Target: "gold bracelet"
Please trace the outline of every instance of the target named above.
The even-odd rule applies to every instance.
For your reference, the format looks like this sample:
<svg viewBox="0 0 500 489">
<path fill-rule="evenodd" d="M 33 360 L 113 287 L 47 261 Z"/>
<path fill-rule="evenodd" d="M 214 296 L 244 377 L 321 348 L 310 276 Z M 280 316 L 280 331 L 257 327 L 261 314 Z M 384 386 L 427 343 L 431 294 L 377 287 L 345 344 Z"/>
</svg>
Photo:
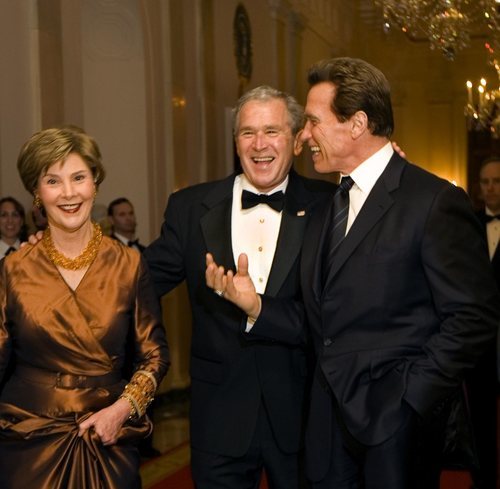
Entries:
<svg viewBox="0 0 500 489">
<path fill-rule="evenodd" d="M 135 372 L 129 383 L 125 386 L 124 393 L 133 403 L 138 417 L 142 417 L 146 411 L 147 408 L 154 398 L 154 394 L 156 390 L 156 380 L 152 373 L 142 370 Z"/>
<path fill-rule="evenodd" d="M 130 409 L 130 414 L 128 419 L 132 419 L 136 417 L 137 413 L 137 410 L 135 406 L 135 403 L 131 397 L 126 394 L 123 394 L 119 396 L 119 399 L 123 399 L 127 401 L 129 403 Z"/>
<path fill-rule="evenodd" d="M 147 377 L 153 384 L 153 388 L 156 393 L 157 387 L 157 382 L 155 377 L 151 372 L 144 370 L 139 370 L 134 373 L 134 377 L 137 375 L 142 375 Z"/>
</svg>

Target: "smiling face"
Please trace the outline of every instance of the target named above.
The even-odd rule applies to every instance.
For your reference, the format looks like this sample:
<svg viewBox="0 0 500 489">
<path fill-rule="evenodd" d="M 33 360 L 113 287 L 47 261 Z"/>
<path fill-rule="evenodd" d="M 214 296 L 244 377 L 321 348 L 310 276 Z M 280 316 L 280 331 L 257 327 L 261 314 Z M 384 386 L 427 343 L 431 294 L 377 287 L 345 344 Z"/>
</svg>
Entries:
<svg viewBox="0 0 500 489">
<path fill-rule="evenodd" d="M 352 133 L 352 123 L 350 119 L 341 123 L 331 109 L 331 103 L 335 94 L 335 86 L 329 82 L 321 82 L 311 87 L 308 94 L 305 110 L 306 116 L 306 123 L 301 135 L 302 141 L 308 144 L 311 151 L 315 170 L 320 173 L 327 173 L 339 171 L 347 175 L 351 170 L 348 159 L 352 153 L 353 138 Z"/>
<path fill-rule="evenodd" d="M 293 162 L 294 142 L 289 117 L 285 102 L 279 99 L 271 99 L 265 101 L 251 100 L 242 106 L 239 116 L 239 126 L 237 130 L 235 140 L 243 171 L 249 182 L 255 186 L 259 192 L 268 193 L 285 180 Z"/>
<path fill-rule="evenodd" d="M 64 162 L 56 162 L 48 168 L 47 173 L 40 176 L 37 189 L 38 194 L 46 211 L 49 224 L 51 229 L 71 233 L 82 229 L 85 225 L 90 224 L 90 218 L 95 192 L 95 187 L 92 172 L 82 158 L 77 153 L 70 153 Z"/>
<path fill-rule="evenodd" d="M 23 223 L 23 218 L 16 208 L 16 206 L 11 201 L 4 201 L 0 206 L 0 235 L 1 239 L 12 246 L 19 237 Z"/>
</svg>

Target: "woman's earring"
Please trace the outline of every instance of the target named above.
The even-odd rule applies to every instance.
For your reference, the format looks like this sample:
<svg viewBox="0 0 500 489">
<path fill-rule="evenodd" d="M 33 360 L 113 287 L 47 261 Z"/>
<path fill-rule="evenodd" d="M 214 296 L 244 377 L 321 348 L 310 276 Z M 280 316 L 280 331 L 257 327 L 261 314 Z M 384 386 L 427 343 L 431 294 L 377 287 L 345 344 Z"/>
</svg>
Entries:
<svg viewBox="0 0 500 489">
<path fill-rule="evenodd" d="M 43 205 L 41 200 L 38 194 L 35 194 L 34 202 L 33 203 L 37 208 L 42 209 L 43 207 Z"/>
</svg>

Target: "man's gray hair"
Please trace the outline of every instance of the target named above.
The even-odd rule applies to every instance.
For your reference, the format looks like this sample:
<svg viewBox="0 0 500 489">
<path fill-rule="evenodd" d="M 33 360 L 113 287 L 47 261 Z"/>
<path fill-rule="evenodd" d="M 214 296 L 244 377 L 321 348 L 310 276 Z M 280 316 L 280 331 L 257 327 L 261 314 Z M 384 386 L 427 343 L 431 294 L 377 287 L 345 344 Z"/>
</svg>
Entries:
<svg viewBox="0 0 500 489">
<path fill-rule="evenodd" d="M 262 85 L 248 91 L 240 97 L 232 111 L 233 119 L 233 133 L 236 137 L 239 130 L 239 118 L 242 107 L 249 101 L 257 101 L 264 102 L 276 99 L 281 100 L 285 103 L 287 109 L 290 127 L 293 135 L 295 135 L 303 128 L 304 122 L 304 108 L 298 103 L 294 97 L 282 91 L 266 85 Z"/>
</svg>

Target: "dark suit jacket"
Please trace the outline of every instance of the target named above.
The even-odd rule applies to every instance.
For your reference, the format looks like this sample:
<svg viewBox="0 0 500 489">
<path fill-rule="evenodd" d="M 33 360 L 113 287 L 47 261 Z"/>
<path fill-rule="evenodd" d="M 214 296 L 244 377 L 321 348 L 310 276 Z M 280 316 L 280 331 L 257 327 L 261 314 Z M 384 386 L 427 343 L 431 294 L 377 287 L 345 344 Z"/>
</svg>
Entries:
<svg viewBox="0 0 500 489">
<path fill-rule="evenodd" d="M 457 388 L 466 370 L 471 368 L 493 340 L 499 324 L 500 299 L 494 282 L 480 225 L 473 212 L 467 195 L 460 189 L 394 155 L 373 189 L 336 254 L 333 267 L 323 289 L 321 281 L 321 259 L 330 208 L 326 203 L 312 216 L 303 252 L 302 282 L 312 286 L 304 287 L 304 299 L 312 332 L 318 363 L 338 402 L 342 418 L 351 434 L 365 445 L 379 444 L 393 435 L 408 414 L 408 404 L 423 418 L 430 416 Z M 333 414 L 330 396 L 315 378 L 306 438 L 308 472 L 313 481 L 324 478 L 331 457 L 329 429 Z"/>
<path fill-rule="evenodd" d="M 257 319 L 250 334 L 244 333 L 247 318 L 238 308 L 215 294 L 205 284 L 205 254 L 211 251 L 217 263 L 234 270 L 235 266 L 231 243 L 231 216 L 234 175 L 223 180 L 194 186 L 174 193 L 169 199 L 160 237 L 146 249 L 145 254 L 159 295 L 165 294 L 185 279 L 187 283 L 193 316 L 190 372 L 191 376 L 191 444 L 201 450 L 229 456 L 241 456 L 246 452 L 253 436 L 260 405 L 263 398 L 277 442 L 282 450 L 288 453 L 297 452 L 300 444 L 306 373 L 305 331 L 303 321 L 299 320 L 295 329 L 284 317 L 270 324 Z M 324 189 L 331 191 L 332 187 L 324 182 L 308 180 L 291 171 L 274 260 L 265 295 L 277 300 L 299 299 L 299 259 L 310 208 Z"/>
<path fill-rule="evenodd" d="M 500 287 L 500 246 L 497 246 L 495 252 L 491 261 L 495 278 L 498 286 Z M 486 215 L 484 210 L 477 213 L 480 220 L 484 227 L 484 232 L 486 237 Z"/>
</svg>

